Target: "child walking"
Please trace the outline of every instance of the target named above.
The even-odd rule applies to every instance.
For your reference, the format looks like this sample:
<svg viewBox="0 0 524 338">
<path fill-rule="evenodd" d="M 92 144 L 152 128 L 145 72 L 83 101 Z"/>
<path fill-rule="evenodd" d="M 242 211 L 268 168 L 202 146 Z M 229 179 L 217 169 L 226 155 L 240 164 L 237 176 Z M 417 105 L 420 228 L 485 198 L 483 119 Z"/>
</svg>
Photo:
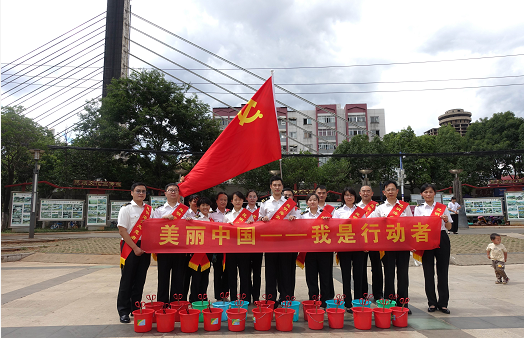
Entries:
<svg viewBox="0 0 524 338">
<path fill-rule="evenodd" d="M 494 268 L 497 279 L 495 283 L 498 284 L 506 284 L 509 280 L 505 272 L 505 263 L 507 260 L 507 250 L 503 244 L 501 244 L 501 237 L 498 233 L 493 233 L 489 236 L 492 242 L 487 247 L 487 257 L 492 260 L 492 267 Z"/>
</svg>

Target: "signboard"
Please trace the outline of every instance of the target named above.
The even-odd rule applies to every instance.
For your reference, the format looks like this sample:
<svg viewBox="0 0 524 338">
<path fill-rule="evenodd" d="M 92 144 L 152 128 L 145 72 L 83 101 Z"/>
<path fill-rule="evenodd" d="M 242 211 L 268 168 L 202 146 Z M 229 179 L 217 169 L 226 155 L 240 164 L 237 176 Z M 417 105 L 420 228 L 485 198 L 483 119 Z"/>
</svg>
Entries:
<svg viewBox="0 0 524 338">
<path fill-rule="evenodd" d="M 44 221 L 53 221 L 64 220 L 81 221 L 83 220 L 84 200 L 68 200 L 46 199 L 40 199 L 40 215 L 39 220 Z"/>
<path fill-rule="evenodd" d="M 22 192 L 12 192 L 11 205 L 11 211 L 10 226 L 30 226 L 31 204 L 31 197 L 32 193 Z"/>
<path fill-rule="evenodd" d="M 131 202 L 129 201 L 110 201 L 111 208 L 110 211 L 110 219 L 113 220 L 117 220 L 118 218 L 119 212 L 121 207 L 126 204 Z"/>
<path fill-rule="evenodd" d="M 466 216 L 503 216 L 502 202 L 502 198 L 466 198 L 464 200 Z"/>
<path fill-rule="evenodd" d="M 87 194 L 87 220 L 86 225 L 106 225 L 107 219 L 107 213 L 108 213 L 107 209 L 108 195 L 95 195 Z"/>
<path fill-rule="evenodd" d="M 167 197 L 165 196 L 150 196 L 150 204 L 153 210 L 154 210 L 158 207 L 164 205 L 167 201 Z"/>
<path fill-rule="evenodd" d="M 442 194 L 442 203 L 447 206 L 449 206 L 447 205 L 451 202 L 451 198 L 454 196 L 451 194 Z"/>
<path fill-rule="evenodd" d="M 506 208 L 508 216 L 508 220 L 524 220 L 524 191 L 518 191 L 514 192 L 505 192 Z"/>
</svg>

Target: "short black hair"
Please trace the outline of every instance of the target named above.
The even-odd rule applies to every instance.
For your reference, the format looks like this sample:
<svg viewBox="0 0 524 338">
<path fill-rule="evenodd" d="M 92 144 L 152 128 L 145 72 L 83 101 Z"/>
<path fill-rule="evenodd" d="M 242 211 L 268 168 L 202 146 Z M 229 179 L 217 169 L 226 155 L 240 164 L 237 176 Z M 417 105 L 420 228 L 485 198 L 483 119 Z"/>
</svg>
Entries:
<svg viewBox="0 0 524 338">
<path fill-rule="evenodd" d="M 283 181 L 281 177 L 279 176 L 274 176 L 270 178 L 270 187 L 274 181 L 281 181 L 282 185 L 283 183 Z"/>
<path fill-rule="evenodd" d="M 226 197 L 228 197 L 226 193 L 222 191 L 220 192 L 218 192 L 216 196 L 216 199 L 217 201 L 221 194 L 222 195 L 226 195 Z M 229 198 L 228 199 L 229 201 Z"/>
<path fill-rule="evenodd" d="M 211 206 L 211 200 L 207 197 L 202 197 L 198 199 L 197 205 L 199 208 L 202 204 L 206 204 L 210 206 Z"/>
<path fill-rule="evenodd" d="M 256 191 L 252 189 L 251 189 L 249 190 L 248 190 L 246 194 L 246 199 L 248 195 L 253 192 L 257 197 L 258 200 L 258 195 Z"/>
<path fill-rule="evenodd" d="M 455 200 L 454 199 L 456 200 L 456 197 L 454 195 L 453 197 L 452 195 L 451 200 Z"/>
<path fill-rule="evenodd" d="M 287 191 L 290 191 L 292 194 L 294 198 L 294 193 L 292 189 L 290 188 L 285 188 L 282 190 L 282 194 L 283 193 Z"/>
<path fill-rule="evenodd" d="M 345 187 L 342 192 L 342 202 L 343 206 L 345 204 L 344 199 L 343 199 L 346 193 L 347 192 L 348 192 L 355 197 L 355 204 L 357 201 L 357 194 L 353 188 L 349 187 Z"/>
<path fill-rule="evenodd" d="M 188 202 L 190 202 L 196 199 L 197 200 L 199 199 L 199 195 L 195 194 L 191 195 L 190 195 L 188 199 Z"/>
<path fill-rule="evenodd" d="M 312 196 L 314 196 L 318 199 L 316 200 L 319 201 L 319 196 L 315 193 L 309 193 L 306 197 L 306 204 Z"/>
<path fill-rule="evenodd" d="M 384 184 L 384 191 L 386 187 L 391 184 L 394 184 L 396 189 L 398 189 L 398 185 L 396 181 L 392 180 L 387 180 Z"/>
<path fill-rule="evenodd" d="M 131 191 L 134 191 L 137 186 L 144 186 L 146 187 L 146 191 L 147 189 L 146 184 L 142 182 L 137 182 L 133 183 L 131 187 Z"/>
<path fill-rule="evenodd" d="M 500 237 L 500 235 L 496 233 L 492 233 L 490 236 L 490 237 L 491 240 L 495 240 L 497 238 L 495 237 Z"/>
<path fill-rule="evenodd" d="M 318 185 L 315 190 L 315 192 L 319 189 L 323 190 L 327 190 L 326 186 L 324 185 Z"/>
<path fill-rule="evenodd" d="M 234 191 L 236 192 L 233 192 L 231 196 L 231 200 L 234 198 L 232 197 L 236 195 L 239 198 L 243 200 L 245 200 L 245 198 L 242 192 L 238 191 Z"/>
<path fill-rule="evenodd" d="M 174 186 L 176 186 L 179 191 L 179 187 L 178 184 L 174 183 L 168 183 L 165 187 L 165 191 L 167 191 L 169 187 Z"/>
<path fill-rule="evenodd" d="M 426 183 L 422 185 L 420 189 L 421 193 L 428 189 L 428 188 L 432 188 L 432 190 L 436 193 L 437 189 L 436 191 L 436 186 L 434 184 L 428 183 Z"/>
</svg>

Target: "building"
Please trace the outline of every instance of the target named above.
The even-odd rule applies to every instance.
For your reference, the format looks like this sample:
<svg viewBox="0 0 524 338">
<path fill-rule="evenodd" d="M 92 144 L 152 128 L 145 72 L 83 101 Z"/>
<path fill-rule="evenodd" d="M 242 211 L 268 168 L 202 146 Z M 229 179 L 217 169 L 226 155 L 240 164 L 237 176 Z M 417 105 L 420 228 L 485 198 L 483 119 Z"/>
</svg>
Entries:
<svg viewBox="0 0 524 338">
<path fill-rule="evenodd" d="M 472 114 L 461 109 L 453 109 L 445 112 L 445 114 L 439 116 L 438 119 L 440 127 L 447 125 L 452 125 L 456 130 L 458 132 L 463 136 L 465 135 L 467 129 L 471 123 L 471 118 Z M 438 128 L 433 128 L 425 132 L 426 135 L 438 135 Z"/>
<path fill-rule="evenodd" d="M 368 134 L 371 138 L 385 136 L 385 114 L 384 109 L 368 109 L 366 104 L 347 104 L 343 107 L 339 104 L 328 104 L 317 107 L 313 110 L 303 110 L 299 112 L 283 107 L 277 107 L 278 122 L 283 153 L 298 153 L 302 151 L 308 151 L 312 153 L 332 154 L 338 145 L 345 140 L 350 140 L 354 135 Z M 224 129 L 231 120 L 236 116 L 237 111 L 231 108 L 213 108 L 213 116 L 221 120 L 221 125 Z M 325 162 L 326 158 L 321 158 L 321 162 Z"/>
</svg>

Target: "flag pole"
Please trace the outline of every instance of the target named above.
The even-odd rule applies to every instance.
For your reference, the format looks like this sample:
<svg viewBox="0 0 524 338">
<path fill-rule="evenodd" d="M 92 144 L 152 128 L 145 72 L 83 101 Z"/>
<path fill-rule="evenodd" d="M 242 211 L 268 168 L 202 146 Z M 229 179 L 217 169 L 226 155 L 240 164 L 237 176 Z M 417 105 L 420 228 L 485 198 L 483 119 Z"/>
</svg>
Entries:
<svg viewBox="0 0 524 338">
<path fill-rule="evenodd" d="M 271 70 L 271 74 L 273 87 L 273 97 L 275 97 L 274 76 L 274 70 Z M 282 162 L 282 158 L 279 159 L 279 163 L 280 175 L 281 179 L 283 179 Z M 277 115 L 277 122 L 278 120 L 278 113 Z"/>
</svg>

